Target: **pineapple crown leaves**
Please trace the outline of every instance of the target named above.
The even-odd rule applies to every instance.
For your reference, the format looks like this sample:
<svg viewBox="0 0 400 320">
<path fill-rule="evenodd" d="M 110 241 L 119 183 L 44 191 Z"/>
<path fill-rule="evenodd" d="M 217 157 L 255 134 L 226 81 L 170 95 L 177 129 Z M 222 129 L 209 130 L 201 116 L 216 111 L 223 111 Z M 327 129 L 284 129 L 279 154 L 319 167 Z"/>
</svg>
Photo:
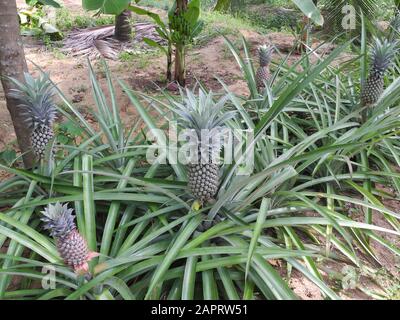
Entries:
<svg viewBox="0 0 400 320">
<path fill-rule="evenodd" d="M 274 50 L 274 48 L 273 46 L 264 44 L 264 45 L 258 47 L 258 50 L 260 62 L 260 66 L 262 67 L 266 66 L 271 62 L 272 58 L 272 54 Z"/>
<path fill-rule="evenodd" d="M 26 116 L 26 121 L 32 129 L 34 129 L 39 126 L 51 126 L 55 119 L 57 114 L 56 106 L 53 100 L 54 92 L 53 85 L 48 76 L 42 73 L 39 78 L 33 78 L 29 73 L 25 73 L 25 84 L 24 84 L 13 78 L 8 79 L 13 82 L 16 88 L 11 90 L 11 97 L 19 100 L 20 102 L 19 107 L 24 109 L 23 115 Z"/>
<path fill-rule="evenodd" d="M 225 127 L 227 121 L 233 118 L 236 112 L 233 111 L 222 113 L 222 111 L 225 106 L 228 99 L 227 95 L 223 97 L 218 101 L 214 102 L 212 91 L 208 93 L 204 90 L 199 88 L 199 94 L 197 98 L 194 93 L 188 89 L 186 89 L 186 98 L 185 96 L 182 103 L 175 102 L 176 109 L 174 110 L 181 118 L 181 125 L 187 129 L 194 129 L 199 137 L 201 137 L 201 131 L 206 130 L 213 131 L 213 130 Z"/>
<path fill-rule="evenodd" d="M 234 117 L 236 111 L 222 112 L 226 104 L 229 95 L 224 96 L 215 103 L 211 92 L 208 93 L 200 87 L 198 97 L 190 90 L 186 88 L 186 95 L 183 99 L 183 103 L 174 102 L 175 106 L 174 112 L 180 116 L 179 124 L 185 129 L 191 130 L 193 132 L 186 132 L 190 141 L 194 141 L 197 146 L 202 158 L 216 160 L 221 149 L 222 145 L 221 143 L 224 133 L 221 129 L 226 128 L 226 122 Z"/>
<path fill-rule="evenodd" d="M 50 230 L 50 235 L 59 238 L 66 236 L 72 231 L 76 229 L 76 226 L 74 220 L 75 216 L 72 215 L 73 209 L 69 209 L 67 204 L 62 205 L 62 204 L 58 202 L 54 205 L 50 204 L 46 207 L 44 211 L 40 212 L 45 216 L 41 220 L 45 222 L 44 229 Z"/>
<path fill-rule="evenodd" d="M 372 63 L 372 67 L 371 71 L 374 76 L 383 76 L 385 72 L 392 64 L 396 54 L 398 50 L 398 41 L 390 41 L 386 39 L 382 40 L 375 38 L 371 50 Z"/>
</svg>

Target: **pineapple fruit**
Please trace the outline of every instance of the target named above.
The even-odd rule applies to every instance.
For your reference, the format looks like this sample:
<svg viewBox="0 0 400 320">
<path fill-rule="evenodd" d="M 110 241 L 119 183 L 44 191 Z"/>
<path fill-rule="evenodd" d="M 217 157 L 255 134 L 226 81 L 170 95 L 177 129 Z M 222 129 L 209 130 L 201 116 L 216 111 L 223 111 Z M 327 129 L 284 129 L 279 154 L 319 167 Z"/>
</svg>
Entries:
<svg viewBox="0 0 400 320">
<path fill-rule="evenodd" d="M 74 220 L 75 217 L 72 215 L 73 209 L 69 209 L 67 204 L 62 205 L 62 204 L 58 202 L 54 205 L 49 204 L 42 213 L 44 216 L 41 220 L 45 223 L 44 228 L 50 230 L 50 235 L 55 237 L 58 251 L 65 264 L 72 268 L 76 273 L 80 274 L 87 273 L 89 270 L 88 262 L 99 254 L 89 251 L 86 240 L 81 236 L 77 230 Z"/>
<path fill-rule="evenodd" d="M 258 47 L 259 61 L 259 67 L 256 73 L 256 83 L 258 91 L 261 92 L 265 87 L 265 82 L 268 82 L 270 78 L 270 74 L 269 65 L 271 61 L 273 51 L 273 47 L 265 45 Z"/>
<path fill-rule="evenodd" d="M 227 98 L 223 98 L 215 104 L 212 93 L 207 93 L 200 89 L 198 98 L 191 92 L 187 89 L 187 96 L 184 100 L 184 104 L 176 103 L 176 112 L 181 116 L 180 124 L 183 129 L 190 130 L 195 137 L 197 153 L 192 159 L 187 166 L 188 176 L 188 187 L 197 200 L 203 204 L 208 202 L 214 198 L 219 188 L 219 166 L 217 162 L 221 147 L 221 143 L 217 143 L 211 138 L 218 135 L 219 130 L 225 127 L 226 121 L 230 119 L 234 116 L 234 112 L 221 113 Z"/>
<path fill-rule="evenodd" d="M 11 95 L 20 101 L 19 107 L 25 109 L 23 114 L 26 118 L 26 123 L 32 131 L 31 136 L 31 143 L 33 152 L 39 160 L 44 158 L 47 146 L 54 136 L 52 126 L 57 115 L 56 106 L 53 100 L 54 93 L 52 84 L 48 77 L 43 75 L 36 79 L 29 74 L 25 72 L 25 84 L 24 84 L 12 79 L 17 88 L 12 90 Z"/>
<path fill-rule="evenodd" d="M 386 40 L 388 39 L 382 40 L 376 38 L 372 47 L 371 55 L 372 61 L 368 77 L 362 89 L 361 97 L 361 101 L 363 106 L 370 106 L 374 105 L 378 101 L 382 94 L 384 90 L 384 75 L 387 70 L 392 64 L 396 54 L 397 50 L 397 43 Z"/>
</svg>

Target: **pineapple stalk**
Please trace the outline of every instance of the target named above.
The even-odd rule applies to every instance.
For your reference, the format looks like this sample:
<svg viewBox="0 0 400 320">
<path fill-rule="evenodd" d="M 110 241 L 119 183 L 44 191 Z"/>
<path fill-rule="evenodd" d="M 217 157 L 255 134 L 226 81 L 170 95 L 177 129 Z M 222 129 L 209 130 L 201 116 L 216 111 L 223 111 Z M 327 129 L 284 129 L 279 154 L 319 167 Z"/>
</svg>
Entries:
<svg viewBox="0 0 400 320">
<path fill-rule="evenodd" d="M 58 202 L 54 205 L 49 204 L 42 213 L 44 217 L 41 220 L 45 222 L 44 229 L 50 230 L 50 235 L 55 237 L 57 249 L 65 264 L 73 269 L 78 274 L 84 274 L 89 272 L 89 267 L 88 262 L 99 254 L 89 251 L 86 240 L 81 236 L 76 227 L 74 220 L 75 216 L 72 215 L 73 209 L 69 209 L 67 204 L 62 205 L 62 204 Z"/>
<path fill-rule="evenodd" d="M 366 81 L 363 85 L 361 93 L 361 105 L 364 107 L 370 107 L 375 105 L 381 97 L 384 90 L 384 77 L 386 72 L 392 64 L 396 54 L 398 45 L 396 41 L 384 39 L 383 41 L 377 38 L 375 38 L 372 46 L 371 53 L 372 62 L 370 66 L 370 70 Z M 362 172 L 368 170 L 369 166 L 368 157 L 365 150 L 361 151 Z M 372 210 L 368 207 L 365 211 L 365 222 L 369 224 L 372 222 Z M 363 186 L 367 191 L 371 192 L 372 188 L 371 180 L 367 179 L 363 184 Z M 369 109 L 363 110 L 362 119 L 363 124 L 368 120 Z M 365 199 L 368 203 L 369 199 L 365 198 Z"/>
</svg>

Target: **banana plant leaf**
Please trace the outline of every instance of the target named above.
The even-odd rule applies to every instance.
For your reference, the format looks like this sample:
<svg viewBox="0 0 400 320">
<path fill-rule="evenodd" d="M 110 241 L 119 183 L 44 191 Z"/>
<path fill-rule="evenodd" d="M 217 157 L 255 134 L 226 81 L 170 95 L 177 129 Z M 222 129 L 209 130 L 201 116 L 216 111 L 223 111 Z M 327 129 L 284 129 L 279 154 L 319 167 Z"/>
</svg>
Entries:
<svg viewBox="0 0 400 320">
<path fill-rule="evenodd" d="M 37 14 L 35 8 L 31 9 L 24 9 L 19 11 L 18 14 L 21 25 L 25 27 L 21 33 L 24 35 L 34 35 L 42 33 L 50 35 L 54 40 L 58 40 L 62 38 L 62 34 L 58 28 L 50 23 L 45 19 Z"/>
<path fill-rule="evenodd" d="M 98 10 L 100 12 L 105 14 L 109 14 L 118 15 L 128 8 L 128 7 L 132 1 L 130 0 L 82 0 L 82 5 L 84 9 L 90 11 L 94 10 Z M 135 3 L 137 3 L 141 0 L 135 0 Z"/>
<path fill-rule="evenodd" d="M 61 8 L 61 5 L 57 2 L 53 0 L 26 0 L 26 3 L 30 6 L 36 6 L 38 4 L 51 6 L 55 8 Z"/>
<path fill-rule="evenodd" d="M 318 25 L 323 25 L 324 23 L 324 19 L 320 11 L 317 7 L 312 0 L 292 0 L 293 3 L 309 18 L 315 23 Z"/>
</svg>

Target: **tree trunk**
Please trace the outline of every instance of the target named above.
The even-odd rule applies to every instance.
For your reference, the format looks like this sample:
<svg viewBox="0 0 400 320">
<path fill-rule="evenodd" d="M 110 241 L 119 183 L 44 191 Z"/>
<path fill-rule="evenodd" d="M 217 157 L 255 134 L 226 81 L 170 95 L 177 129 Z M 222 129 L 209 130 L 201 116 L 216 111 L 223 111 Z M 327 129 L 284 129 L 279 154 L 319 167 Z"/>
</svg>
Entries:
<svg viewBox="0 0 400 320">
<path fill-rule="evenodd" d="M 117 40 L 125 42 L 131 40 L 131 36 L 132 30 L 130 22 L 131 14 L 132 14 L 130 10 L 124 10 L 121 14 L 117 15 L 115 19 L 115 33 L 114 35 Z"/>
<path fill-rule="evenodd" d="M 26 168 L 32 168 L 34 161 L 34 157 L 31 151 L 30 138 L 31 131 L 27 128 L 22 115 L 22 110 L 18 107 L 19 101 L 10 97 L 10 90 L 14 88 L 14 85 L 3 77 L 13 77 L 21 82 L 25 81 L 23 72 L 27 72 L 27 66 L 24 54 L 17 13 L 16 0 L 0 0 L 0 75 L 8 109 L 10 113 L 20 149 L 23 154 L 23 160 Z"/>
<path fill-rule="evenodd" d="M 183 87 L 184 87 L 186 83 L 185 72 L 185 46 L 183 45 L 178 45 L 176 46 L 175 59 L 175 80 Z"/>
<path fill-rule="evenodd" d="M 166 73 L 167 81 L 170 82 L 171 82 L 172 78 L 172 56 L 173 52 L 172 45 L 170 44 L 168 45 L 167 60 L 167 75 Z"/>
<path fill-rule="evenodd" d="M 188 4 L 188 0 L 176 0 L 177 2 L 177 12 L 176 10 L 177 14 L 179 12 L 186 11 L 187 9 Z"/>
<path fill-rule="evenodd" d="M 181 86 L 185 86 L 185 72 L 186 74 L 185 65 L 185 45 L 183 44 L 177 44 L 175 49 L 175 81 L 177 81 Z M 188 2 L 188 0 L 176 0 L 176 9 L 175 14 L 178 15 L 187 10 Z"/>
</svg>

